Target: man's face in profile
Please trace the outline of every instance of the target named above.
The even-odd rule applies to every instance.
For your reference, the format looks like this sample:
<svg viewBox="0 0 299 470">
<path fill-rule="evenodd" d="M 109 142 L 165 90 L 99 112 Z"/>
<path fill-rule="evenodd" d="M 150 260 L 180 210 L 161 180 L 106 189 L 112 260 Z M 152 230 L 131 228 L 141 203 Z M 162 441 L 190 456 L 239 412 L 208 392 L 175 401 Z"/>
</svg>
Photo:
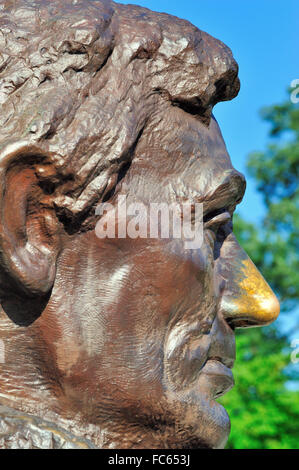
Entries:
<svg viewBox="0 0 299 470">
<path fill-rule="evenodd" d="M 274 294 L 239 245 L 233 234 L 233 214 L 245 191 L 244 177 L 233 168 L 217 123 L 210 110 L 217 101 L 233 98 L 237 89 L 236 64 L 222 44 L 207 36 L 205 46 L 211 57 L 220 57 L 222 65 L 213 78 L 215 86 L 207 86 L 196 99 L 191 95 L 198 85 L 193 76 L 176 68 L 172 57 L 184 51 L 180 59 L 186 68 L 199 60 L 199 40 L 190 41 L 190 34 L 199 35 L 194 27 L 184 36 L 185 27 L 174 21 L 167 40 L 161 42 L 159 52 L 170 68 L 159 71 L 160 64 L 151 66 L 159 78 L 151 84 L 144 80 L 145 103 L 151 111 L 139 130 L 136 123 L 146 105 L 136 105 L 137 98 L 123 103 L 127 98 L 124 92 L 117 95 L 121 82 L 116 75 L 107 88 L 104 99 L 109 101 L 112 89 L 118 98 L 116 111 L 106 125 L 115 126 L 115 138 L 110 145 L 115 155 L 122 143 L 121 134 L 138 134 L 130 151 L 130 161 L 114 181 L 113 191 L 106 191 L 102 199 L 116 205 L 118 195 L 126 196 L 127 203 L 176 203 L 203 204 L 204 237 L 201 247 L 195 250 L 187 250 L 182 239 L 125 238 L 99 239 L 92 224 L 83 230 L 79 216 L 72 231 L 67 229 L 67 219 L 57 209 L 57 198 L 54 207 L 65 227 L 57 229 L 52 220 L 47 229 L 47 237 L 59 236 L 59 248 L 55 252 L 55 275 L 47 301 L 37 318 L 22 327 L 30 342 L 30 351 L 38 366 L 37 383 L 44 383 L 44 393 L 37 385 L 32 394 L 36 402 L 47 400 L 47 406 L 65 419 L 78 419 L 79 427 L 87 423 L 106 429 L 109 437 L 101 444 L 107 446 L 112 442 L 121 447 L 224 447 L 229 431 L 229 420 L 225 411 L 215 400 L 233 386 L 232 368 L 235 358 L 234 328 L 266 325 L 278 317 L 279 307 Z M 93 141 L 86 139 L 82 146 L 76 147 L 78 165 L 72 181 L 79 180 L 83 169 L 89 165 L 88 176 L 90 182 L 95 170 L 84 159 L 87 154 L 90 158 Z M 142 50 L 137 68 L 152 53 L 149 47 Z M 132 72 L 132 83 L 139 85 L 139 68 Z M 120 31 L 131 30 L 127 20 L 118 25 Z M 26 385 L 20 396 L 29 398 L 31 388 Z M 74 122 L 69 132 L 84 132 Z M 114 120 L 119 108 L 122 114 L 117 128 Z M 95 152 L 99 153 L 108 140 L 103 138 Z M 80 186 L 74 193 L 79 200 L 83 190 Z M 18 183 L 24 185 L 31 175 L 27 171 L 25 178 Z M 34 232 L 37 222 L 31 222 L 30 234 Z M 166 89 L 162 89 L 159 81 L 162 74 Z M 175 70 L 178 84 L 171 81 Z M 98 176 L 105 174 L 107 161 Z M 48 241 L 46 254 L 53 249 Z M 44 144 L 42 138 L 39 143 L 42 154 Z M 64 195 L 70 199 L 69 185 Z M 88 209 L 96 209 L 94 199 Z M 9 184 L 16 175 L 12 169 Z M 51 191 L 46 202 L 50 208 Z M 8 316 L 14 318 L 11 305 Z M 94 83 L 91 94 L 98 92 Z M 93 113 L 92 101 L 87 111 Z M 11 231 L 15 224 L 7 221 Z M 25 288 L 30 291 L 31 285 L 28 281 Z"/>
<path fill-rule="evenodd" d="M 191 202 L 202 201 L 204 205 L 204 240 L 200 249 L 186 250 L 182 239 L 98 239 L 94 231 L 84 234 L 66 247 L 60 259 L 61 281 L 53 292 L 53 298 L 64 298 L 59 315 L 56 306 L 50 303 L 36 325 L 43 332 L 54 321 L 53 334 L 47 337 L 48 346 L 56 344 L 55 353 L 58 367 L 64 378 L 70 401 L 75 397 L 81 404 L 88 401 L 91 408 L 99 412 L 110 406 L 111 415 L 115 418 L 130 416 L 133 421 L 150 421 L 155 414 L 181 426 L 183 437 L 205 446 L 223 446 L 229 432 L 229 421 L 224 409 L 214 401 L 233 386 L 232 368 L 235 358 L 234 328 L 239 327 L 256 326 L 268 323 L 277 315 L 276 300 L 270 289 L 233 236 L 232 219 L 234 208 L 243 197 L 245 186 L 243 177 L 232 166 L 218 126 L 213 117 L 207 127 L 179 109 L 174 113 L 172 125 L 177 129 L 178 141 L 190 142 L 186 154 L 183 145 L 179 158 L 171 155 L 171 143 L 165 156 L 157 143 L 149 161 L 145 155 L 150 152 L 147 139 L 141 140 L 136 150 L 136 163 L 132 165 L 120 193 L 126 194 L 127 201 L 141 201 L 148 205 L 154 201 L 170 201 L 173 189 L 177 197 Z M 56 343 L 55 338 L 67 320 L 69 339 L 64 336 Z M 257 287 L 253 296 L 249 288 L 253 282 Z M 152 192 L 153 184 L 159 188 L 154 198 Z"/>
</svg>

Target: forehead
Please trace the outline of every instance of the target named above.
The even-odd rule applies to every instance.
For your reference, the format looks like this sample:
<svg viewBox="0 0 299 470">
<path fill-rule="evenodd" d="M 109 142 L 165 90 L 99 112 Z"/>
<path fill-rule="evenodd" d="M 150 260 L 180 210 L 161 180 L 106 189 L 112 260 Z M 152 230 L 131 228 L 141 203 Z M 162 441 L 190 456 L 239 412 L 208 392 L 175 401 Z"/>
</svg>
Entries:
<svg viewBox="0 0 299 470">
<path fill-rule="evenodd" d="M 208 124 L 202 122 L 183 110 L 169 105 L 161 109 L 155 120 L 144 133 L 137 147 L 134 168 L 142 178 L 143 183 L 152 189 L 150 193 L 157 192 L 166 194 L 170 187 L 170 196 L 179 202 L 193 202 L 204 203 L 204 210 L 216 209 L 219 204 L 234 210 L 234 206 L 242 200 L 245 190 L 245 179 L 243 175 L 234 169 L 218 124 L 213 116 Z"/>
<path fill-rule="evenodd" d="M 216 208 L 215 206 L 231 207 L 233 209 L 235 204 L 240 203 L 245 193 L 246 185 L 245 177 L 233 167 L 230 156 L 229 156 L 219 125 L 213 116 L 209 125 L 199 124 L 198 141 L 194 142 L 195 146 L 195 154 L 197 158 L 191 158 L 189 163 L 185 172 L 186 178 L 193 189 L 195 193 L 195 201 L 204 202 L 206 210 Z M 188 135 L 188 125 L 185 128 L 186 135 Z"/>
</svg>

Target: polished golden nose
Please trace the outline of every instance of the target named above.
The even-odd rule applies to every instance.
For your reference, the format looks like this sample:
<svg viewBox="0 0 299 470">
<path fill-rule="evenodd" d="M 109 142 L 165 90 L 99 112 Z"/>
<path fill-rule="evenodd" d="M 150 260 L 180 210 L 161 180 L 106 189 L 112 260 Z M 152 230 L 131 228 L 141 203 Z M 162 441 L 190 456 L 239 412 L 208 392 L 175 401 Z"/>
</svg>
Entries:
<svg viewBox="0 0 299 470">
<path fill-rule="evenodd" d="M 223 314 L 235 327 L 261 326 L 269 324 L 276 320 L 280 312 L 280 308 L 279 301 L 266 281 L 248 256 L 235 240 L 234 255 L 228 262 L 230 267 L 225 269 L 226 273 L 231 273 L 228 277 L 227 284 L 222 300 L 221 307 Z"/>
</svg>

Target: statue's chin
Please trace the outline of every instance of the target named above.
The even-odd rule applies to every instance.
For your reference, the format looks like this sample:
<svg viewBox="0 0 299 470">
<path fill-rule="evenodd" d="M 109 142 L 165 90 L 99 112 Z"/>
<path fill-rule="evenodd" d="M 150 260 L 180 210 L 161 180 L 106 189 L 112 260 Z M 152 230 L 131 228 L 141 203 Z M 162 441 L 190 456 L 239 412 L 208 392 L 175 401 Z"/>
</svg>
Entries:
<svg viewBox="0 0 299 470">
<path fill-rule="evenodd" d="M 230 418 L 226 410 L 222 405 L 215 401 L 214 400 L 215 411 L 217 412 L 213 412 L 213 416 L 212 421 L 213 422 L 212 426 L 215 426 L 215 433 L 212 437 L 213 445 L 212 447 L 222 449 L 225 447 L 228 440 L 231 428 Z"/>
<path fill-rule="evenodd" d="M 201 401 L 197 406 L 198 420 L 196 427 L 197 434 L 206 446 L 207 447 L 213 449 L 221 449 L 225 447 L 230 433 L 230 420 L 228 414 L 223 406 L 214 400 L 210 400 L 202 396 Z"/>
<path fill-rule="evenodd" d="M 227 412 L 221 404 L 202 393 L 192 393 L 179 393 L 169 401 L 172 415 L 175 414 L 178 423 L 183 432 L 178 434 L 191 443 L 191 447 L 217 449 L 225 448 L 230 432 L 230 420 Z M 184 430 L 187 432 L 184 437 Z"/>
</svg>

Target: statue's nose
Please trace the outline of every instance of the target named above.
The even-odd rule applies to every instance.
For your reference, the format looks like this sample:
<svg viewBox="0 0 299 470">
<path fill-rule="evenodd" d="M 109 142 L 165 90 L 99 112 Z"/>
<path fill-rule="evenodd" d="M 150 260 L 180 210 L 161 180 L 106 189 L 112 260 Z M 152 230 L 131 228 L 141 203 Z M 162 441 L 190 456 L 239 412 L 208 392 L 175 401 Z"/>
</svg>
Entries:
<svg viewBox="0 0 299 470">
<path fill-rule="evenodd" d="M 268 325 L 277 319 L 280 312 L 280 308 L 279 301 L 266 281 L 243 249 L 241 247 L 232 233 L 223 245 L 223 252 L 221 253 L 220 270 L 220 275 L 225 281 L 225 287 L 223 292 L 220 309 L 223 315 L 230 324 L 237 328 Z"/>
</svg>

